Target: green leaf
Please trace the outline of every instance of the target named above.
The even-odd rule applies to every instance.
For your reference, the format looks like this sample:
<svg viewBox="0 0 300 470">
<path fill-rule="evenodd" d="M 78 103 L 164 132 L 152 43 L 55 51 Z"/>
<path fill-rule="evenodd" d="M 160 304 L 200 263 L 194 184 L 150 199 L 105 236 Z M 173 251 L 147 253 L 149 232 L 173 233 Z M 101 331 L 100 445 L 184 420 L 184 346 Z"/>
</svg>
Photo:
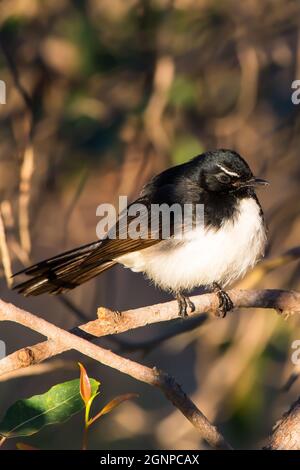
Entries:
<svg viewBox="0 0 300 470">
<path fill-rule="evenodd" d="M 70 417 L 84 408 L 84 402 L 80 394 L 80 379 L 77 379 L 63 383 L 58 384 L 49 389 L 46 393 L 18 401 L 8 409 L 4 418 L 0 425 L 0 435 L 10 438 L 20 436 L 28 436 L 37 432 L 45 426 L 57 423 L 61 423 L 69 419 Z M 90 379 L 92 391 L 92 395 L 96 393 L 100 385 L 98 381 Z"/>
</svg>

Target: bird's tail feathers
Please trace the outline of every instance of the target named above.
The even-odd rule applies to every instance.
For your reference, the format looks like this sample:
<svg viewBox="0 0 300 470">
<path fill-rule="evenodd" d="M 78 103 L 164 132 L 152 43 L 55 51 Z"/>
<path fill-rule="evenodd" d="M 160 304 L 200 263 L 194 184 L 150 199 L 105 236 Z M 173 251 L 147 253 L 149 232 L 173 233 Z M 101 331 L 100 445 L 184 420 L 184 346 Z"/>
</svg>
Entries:
<svg viewBox="0 0 300 470">
<path fill-rule="evenodd" d="M 14 275 L 24 274 L 33 277 L 13 287 L 18 291 L 26 296 L 36 296 L 44 293 L 59 294 L 66 290 L 72 289 L 94 277 L 113 266 L 116 262 L 112 260 L 100 260 L 99 262 L 82 266 L 83 261 L 90 255 L 93 250 L 99 246 L 101 241 L 88 244 L 53 257 L 36 264 L 17 273 Z"/>
</svg>

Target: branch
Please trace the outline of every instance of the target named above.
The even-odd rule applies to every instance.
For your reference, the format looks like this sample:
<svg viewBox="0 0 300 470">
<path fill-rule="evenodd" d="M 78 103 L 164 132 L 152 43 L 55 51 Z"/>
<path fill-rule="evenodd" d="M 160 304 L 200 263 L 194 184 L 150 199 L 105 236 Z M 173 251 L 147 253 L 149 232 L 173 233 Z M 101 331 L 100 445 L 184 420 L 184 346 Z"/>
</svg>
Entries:
<svg viewBox="0 0 300 470">
<path fill-rule="evenodd" d="M 178 319 L 177 303 L 174 301 L 159 304 L 126 311 L 121 313 L 117 313 L 105 308 L 98 308 L 98 319 L 89 322 L 79 327 L 73 328 L 70 332 L 80 337 L 91 341 L 98 337 L 119 333 L 145 326 L 149 324 Z M 228 292 L 236 308 L 244 307 L 248 308 L 252 307 L 271 308 L 276 310 L 281 314 L 300 313 L 300 294 L 292 291 L 274 290 L 232 290 Z M 23 348 L 0 360 L 0 376 L 8 372 L 38 363 L 73 348 L 49 339 L 33 346 Z M 205 294 L 192 297 L 196 309 L 189 317 L 195 316 L 201 314 L 205 316 L 204 321 L 207 316 L 205 312 L 214 311 L 217 309 L 219 300 L 216 294 Z M 0 300 L 0 321 L 1 317 L 2 304 L 7 305 Z"/>
<path fill-rule="evenodd" d="M 288 412 L 284 413 L 280 421 L 276 424 L 270 437 L 267 445 L 264 449 L 271 450 L 300 450 L 300 396 L 291 406 Z"/>
<path fill-rule="evenodd" d="M 138 380 L 156 387 L 161 390 L 164 394 L 182 413 L 193 425 L 198 431 L 202 438 L 212 447 L 216 449 L 231 449 L 230 445 L 224 439 L 215 426 L 213 426 L 203 414 L 187 396 L 176 381 L 167 374 L 154 368 L 147 367 L 128 359 L 121 357 L 116 354 L 101 347 L 93 344 L 86 340 L 60 328 L 32 314 L 13 305 L 0 300 L 0 321 L 11 321 L 20 324 L 33 330 L 49 338 L 49 341 L 55 344 L 62 349 L 73 349 L 103 364 L 113 368 Z"/>
<path fill-rule="evenodd" d="M 202 437 L 214 448 L 231 448 L 224 438 L 187 396 L 173 378 L 163 372 L 142 365 L 128 359 L 123 358 L 112 352 L 91 343 L 90 341 L 96 337 L 119 333 L 157 322 L 178 319 L 177 303 L 173 301 L 119 313 L 102 308 L 98 309 L 98 319 L 74 329 L 70 332 L 66 331 L 11 304 L 6 303 L 0 299 L 0 321 L 12 321 L 23 325 L 46 336 L 48 340 L 31 347 L 24 348 L 6 357 L 0 361 L 0 375 L 37 363 L 68 350 L 74 349 L 89 357 L 145 383 L 159 388 L 165 395 L 184 415 L 197 429 Z M 275 309 L 281 314 L 300 313 L 300 294 L 292 291 L 274 290 L 256 290 L 250 291 L 232 290 L 228 292 L 233 302 L 236 307 L 252 307 L 271 308 Z M 218 298 L 216 294 L 203 294 L 192 298 L 196 308 L 192 316 L 211 311 L 216 311 L 218 307 Z M 206 319 L 206 314 L 202 316 Z"/>
</svg>

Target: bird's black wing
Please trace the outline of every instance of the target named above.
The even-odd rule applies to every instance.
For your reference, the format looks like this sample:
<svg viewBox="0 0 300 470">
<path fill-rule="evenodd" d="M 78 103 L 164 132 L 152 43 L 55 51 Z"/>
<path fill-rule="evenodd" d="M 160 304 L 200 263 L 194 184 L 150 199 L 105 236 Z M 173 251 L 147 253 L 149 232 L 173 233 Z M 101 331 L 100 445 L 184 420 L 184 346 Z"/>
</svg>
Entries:
<svg viewBox="0 0 300 470">
<path fill-rule="evenodd" d="M 149 200 L 139 199 L 134 202 L 137 204 L 143 204 L 144 209 L 138 214 L 138 218 L 140 227 L 140 235 L 133 239 L 128 231 L 131 226 L 130 224 L 137 220 L 137 216 L 131 215 L 127 215 L 134 203 L 123 213 L 118 220 L 116 226 L 112 228 L 105 239 L 97 241 L 91 243 L 60 254 L 49 259 L 42 261 L 15 274 L 16 275 L 24 274 L 32 278 L 13 287 L 25 295 L 39 295 L 47 292 L 55 294 L 61 293 L 65 290 L 72 289 L 101 273 L 116 264 L 115 259 L 127 253 L 143 249 L 160 242 L 160 224 L 155 224 L 149 225 L 147 217 L 148 216 Z M 109 238 L 115 229 L 115 238 Z M 127 217 L 127 224 L 122 223 Z M 156 229 L 152 230 L 153 225 Z"/>
</svg>

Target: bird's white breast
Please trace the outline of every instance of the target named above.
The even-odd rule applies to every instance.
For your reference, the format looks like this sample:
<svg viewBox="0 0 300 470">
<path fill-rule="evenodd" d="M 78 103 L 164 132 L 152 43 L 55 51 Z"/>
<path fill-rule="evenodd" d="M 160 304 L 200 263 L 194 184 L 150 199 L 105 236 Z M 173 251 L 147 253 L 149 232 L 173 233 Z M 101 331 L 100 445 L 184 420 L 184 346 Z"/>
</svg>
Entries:
<svg viewBox="0 0 300 470">
<path fill-rule="evenodd" d="M 266 234 L 259 207 L 253 197 L 240 200 L 237 212 L 234 219 L 225 221 L 219 230 L 212 228 L 207 229 L 200 227 L 184 235 L 182 240 L 171 239 L 162 241 L 148 248 L 121 256 L 116 261 L 136 272 L 143 272 L 153 281 L 163 289 L 175 291 L 188 290 L 201 285 L 210 285 L 215 281 L 224 287 L 244 275 L 248 269 L 252 267 L 263 254 L 266 242 Z"/>
</svg>

